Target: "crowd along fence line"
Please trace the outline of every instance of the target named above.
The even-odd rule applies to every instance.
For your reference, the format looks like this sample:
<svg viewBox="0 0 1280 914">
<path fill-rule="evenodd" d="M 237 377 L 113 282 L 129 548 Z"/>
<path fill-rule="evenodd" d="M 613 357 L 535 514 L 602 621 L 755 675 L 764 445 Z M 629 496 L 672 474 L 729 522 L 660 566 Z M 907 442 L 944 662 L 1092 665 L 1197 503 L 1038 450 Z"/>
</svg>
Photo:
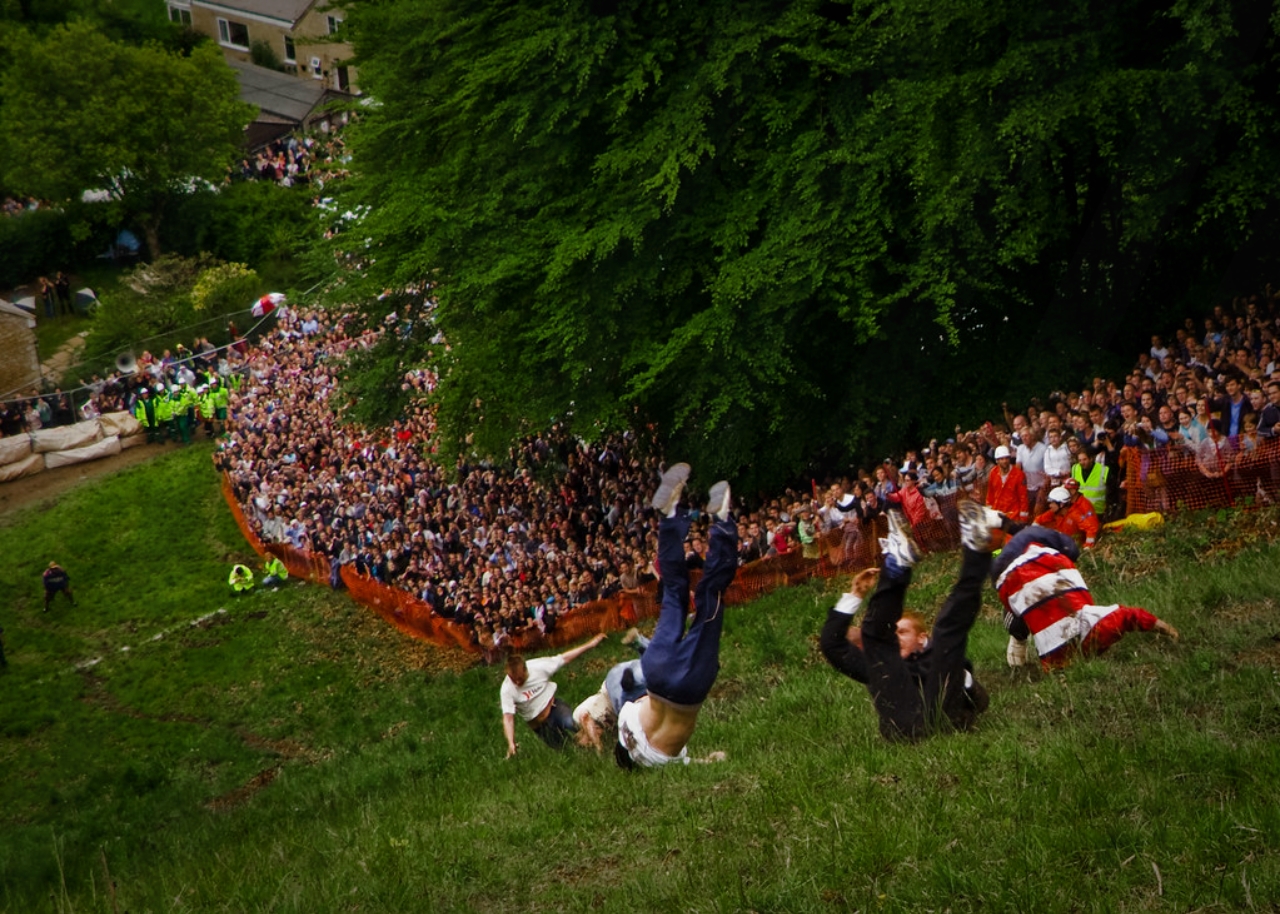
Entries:
<svg viewBox="0 0 1280 914">
<path fill-rule="evenodd" d="M 1190 453 L 1174 448 L 1155 450 L 1124 448 L 1120 463 L 1123 500 L 1129 514 L 1156 511 L 1166 514 L 1203 508 L 1271 504 L 1280 496 L 1280 441 L 1267 441 L 1251 449 L 1237 448 L 1216 476 Z M 829 578 L 876 565 L 879 559 L 878 539 L 888 531 L 881 516 L 869 530 L 856 523 L 826 533 L 808 547 L 799 547 L 787 554 L 758 560 L 740 568 L 724 599 L 730 605 L 742 605 L 783 586 L 792 586 L 814 578 Z M 479 654 L 488 652 L 471 627 L 441 616 L 416 595 L 378 581 L 346 565 L 338 572 L 351 597 L 403 632 L 443 647 Z M 554 628 L 546 634 L 533 627 L 513 634 L 502 645 L 503 649 L 529 652 L 572 645 L 596 633 L 623 629 L 658 614 L 658 584 L 653 580 L 636 589 L 575 607 L 557 616 Z M 225 473 L 222 480 L 222 493 L 242 534 L 257 554 L 278 556 L 293 576 L 327 586 L 332 578 L 329 560 L 282 543 L 264 543 L 250 525 Z M 912 530 L 919 544 L 930 552 L 952 551 L 960 545 L 956 494 L 935 499 L 938 511 Z M 698 572 L 693 573 L 691 587 L 696 587 Z"/>
</svg>

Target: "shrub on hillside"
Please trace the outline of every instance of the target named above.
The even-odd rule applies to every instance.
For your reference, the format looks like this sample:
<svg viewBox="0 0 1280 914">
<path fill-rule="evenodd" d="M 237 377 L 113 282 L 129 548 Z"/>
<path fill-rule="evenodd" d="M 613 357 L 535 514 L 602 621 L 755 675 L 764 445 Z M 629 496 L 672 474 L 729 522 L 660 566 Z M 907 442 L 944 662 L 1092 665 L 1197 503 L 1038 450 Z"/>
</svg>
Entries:
<svg viewBox="0 0 1280 914">
<path fill-rule="evenodd" d="M 213 265 L 203 270 L 196 280 L 191 292 L 192 305 L 195 310 L 212 316 L 242 310 L 258 296 L 262 281 L 256 272 L 242 263 L 231 262 Z"/>
<path fill-rule="evenodd" d="M 162 231 L 167 250 L 191 256 L 207 251 L 221 260 L 243 263 L 255 268 L 270 260 L 289 259 L 300 241 L 313 233 L 313 218 L 307 188 L 285 188 L 269 182 L 237 182 L 215 189 L 198 190 L 175 200 L 165 215 Z"/>
<path fill-rule="evenodd" d="M 153 262 L 136 267 L 125 276 L 118 291 L 102 297 L 86 342 L 85 359 L 93 371 L 108 368 L 119 352 L 148 350 L 157 355 L 182 343 L 190 346 L 196 337 L 206 336 L 215 342 L 226 342 L 225 315 L 246 309 L 264 290 L 258 274 L 241 264 L 227 264 L 206 253 L 190 258 L 168 253 Z"/>
</svg>

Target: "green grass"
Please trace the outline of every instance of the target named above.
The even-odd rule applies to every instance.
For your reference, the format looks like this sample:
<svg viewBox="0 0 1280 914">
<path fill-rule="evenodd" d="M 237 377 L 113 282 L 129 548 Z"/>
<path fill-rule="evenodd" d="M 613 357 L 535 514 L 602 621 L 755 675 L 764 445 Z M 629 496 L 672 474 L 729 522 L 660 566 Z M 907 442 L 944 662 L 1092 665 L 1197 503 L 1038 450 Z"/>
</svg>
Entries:
<svg viewBox="0 0 1280 914">
<path fill-rule="evenodd" d="M 225 582 L 231 562 L 250 558 L 222 504 L 205 450 L 193 447 L 0 523 L 0 608 L 10 666 L 0 680 L 0 911 L 10 911 L 1068 911 L 1273 909 L 1280 896 L 1280 594 L 1276 512 L 1187 519 L 1146 535 L 1117 538 L 1082 564 L 1098 598 L 1145 605 L 1183 630 L 1181 644 L 1133 634 L 1106 657 L 1051 676 L 1006 670 L 992 595 L 969 651 L 993 699 L 980 731 L 905 748 L 880 741 L 865 690 L 831 672 L 816 651 L 816 635 L 835 585 L 806 584 L 729 611 L 722 652 L 723 670 L 690 749 L 728 751 L 727 763 L 627 775 L 593 753 L 549 751 L 522 729 L 522 755 L 506 762 L 497 702 L 498 670 L 459 667 L 456 658 L 404 637 L 343 596 L 306 585 L 232 600 Z M 626 650 L 614 638 L 557 677 L 571 702 L 586 696 Z M 71 571 L 80 605 L 41 613 L 39 571 L 54 556 Z M 943 556 L 922 565 L 912 601 L 929 613 L 945 594 L 956 560 Z"/>
<path fill-rule="evenodd" d="M 44 317 L 43 304 L 41 304 L 37 314 L 36 339 L 39 356 L 42 362 L 48 359 L 62 347 L 70 338 L 89 328 L 90 322 L 84 317 L 77 315 L 61 315 L 54 318 Z"/>
</svg>

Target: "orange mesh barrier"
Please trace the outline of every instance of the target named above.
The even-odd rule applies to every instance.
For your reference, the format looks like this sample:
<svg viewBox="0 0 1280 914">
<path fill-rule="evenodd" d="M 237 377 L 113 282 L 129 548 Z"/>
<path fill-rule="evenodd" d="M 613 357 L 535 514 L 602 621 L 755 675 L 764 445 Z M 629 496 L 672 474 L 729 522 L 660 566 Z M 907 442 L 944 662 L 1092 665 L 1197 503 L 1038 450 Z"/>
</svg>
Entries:
<svg viewBox="0 0 1280 914">
<path fill-rule="evenodd" d="M 1165 515 L 1183 511 L 1220 507 L 1245 507 L 1274 503 L 1280 495 L 1280 439 L 1258 439 L 1256 444 L 1240 439 L 1223 439 L 1217 459 L 1208 448 L 1165 447 L 1149 450 L 1133 447 L 1124 448 L 1121 456 L 1126 514 L 1157 512 Z"/>
</svg>

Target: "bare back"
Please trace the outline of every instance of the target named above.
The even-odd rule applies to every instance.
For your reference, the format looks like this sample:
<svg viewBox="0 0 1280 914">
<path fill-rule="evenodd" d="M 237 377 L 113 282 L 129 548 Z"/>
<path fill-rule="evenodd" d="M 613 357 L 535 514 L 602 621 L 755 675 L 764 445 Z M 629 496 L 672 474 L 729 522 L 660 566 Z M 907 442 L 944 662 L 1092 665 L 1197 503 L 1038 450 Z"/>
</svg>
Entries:
<svg viewBox="0 0 1280 914">
<path fill-rule="evenodd" d="M 695 729 L 701 704 L 692 706 L 673 704 L 651 693 L 638 700 L 639 719 L 647 739 L 653 748 L 674 758 L 685 748 Z"/>
</svg>

